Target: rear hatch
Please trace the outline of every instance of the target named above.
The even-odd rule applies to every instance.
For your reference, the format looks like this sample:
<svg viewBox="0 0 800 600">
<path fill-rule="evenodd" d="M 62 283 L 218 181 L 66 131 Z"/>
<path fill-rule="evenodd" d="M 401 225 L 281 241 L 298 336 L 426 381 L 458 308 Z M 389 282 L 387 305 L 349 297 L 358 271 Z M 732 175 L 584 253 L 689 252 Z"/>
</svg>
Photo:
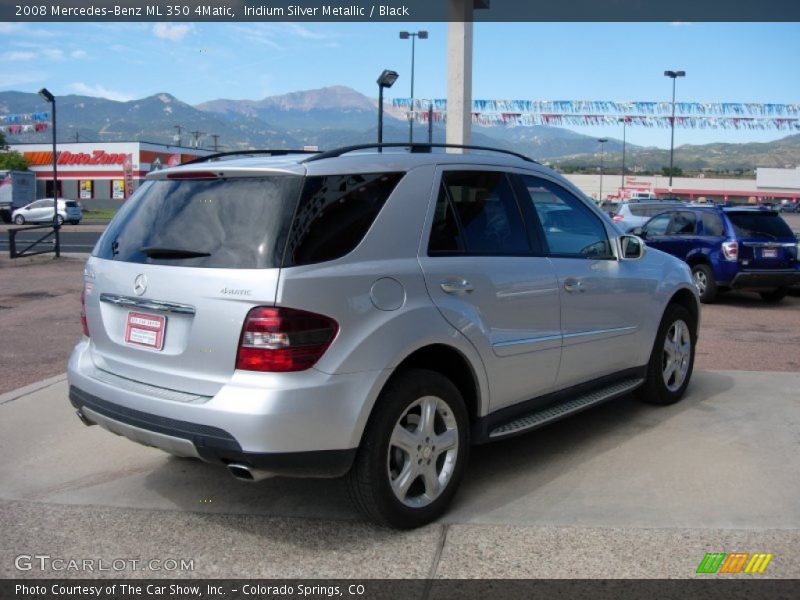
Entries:
<svg viewBox="0 0 800 600">
<path fill-rule="evenodd" d="M 192 175 L 186 171 L 178 178 L 149 181 L 128 200 L 97 243 L 86 270 L 86 312 L 92 359 L 98 369 L 135 381 L 194 394 L 213 395 L 233 375 L 243 320 L 253 306 L 274 306 L 282 256 L 303 179 L 300 174 L 283 173 L 255 176 L 226 176 L 210 173 Z"/>
<path fill-rule="evenodd" d="M 778 213 L 770 211 L 741 210 L 739 211 L 725 211 L 733 226 L 739 245 L 739 259 L 743 267 L 749 270 L 762 270 L 794 268 L 797 260 L 797 244 L 795 236 L 788 225 Z"/>
</svg>

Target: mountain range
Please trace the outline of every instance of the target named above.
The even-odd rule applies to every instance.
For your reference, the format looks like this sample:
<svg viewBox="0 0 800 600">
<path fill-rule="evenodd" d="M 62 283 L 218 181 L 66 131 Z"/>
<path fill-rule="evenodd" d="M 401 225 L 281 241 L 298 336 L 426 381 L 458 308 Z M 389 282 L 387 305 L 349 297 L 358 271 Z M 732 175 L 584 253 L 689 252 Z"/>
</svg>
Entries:
<svg viewBox="0 0 800 600">
<path fill-rule="evenodd" d="M 126 102 L 76 95 L 58 96 L 58 138 L 71 141 L 125 141 L 138 140 L 175 144 L 179 124 L 182 146 L 214 147 L 212 134 L 218 135 L 219 150 L 258 148 L 298 148 L 308 144 L 325 148 L 371 142 L 377 139 L 377 101 L 342 85 L 251 100 L 216 99 L 193 106 L 165 92 Z M 508 148 L 564 168 L 597 165 L 597 138 L 561 128 L 544 126 L 514 127 L 473 127 L 473 144 Z M 800 163 L 800 134 L 769 143 L 685 145 L 675 148 L 675 162 L 685 170 L 714 169 L 719 170 L 752 169 L 758 166 L 793 166 Z M 657 171 L 669 163 L 668 150 L 638 146 L 628 143 L 626 165 Z M 0 115 L 37 112 L 45 109 L 37 94 L 9 91 L 0 93 Z M 403 111 L 387 104 L 384 111 L 384 142 L 408 140 L 408 125 Z M 621 164 L 622 141 L 611 138 L 605 146 L 605 160 L 610 169 Z M 7 137 L 9 142 L 35 142 L 50 138 L 47 134 L 29 133 Z M 427 126 L 414 125 L 414 137 L 418 142 L 427 140 Z M 436 123 L 433 132 L 434 142 L 444 142 L 444 126 Z"/>
</svg>

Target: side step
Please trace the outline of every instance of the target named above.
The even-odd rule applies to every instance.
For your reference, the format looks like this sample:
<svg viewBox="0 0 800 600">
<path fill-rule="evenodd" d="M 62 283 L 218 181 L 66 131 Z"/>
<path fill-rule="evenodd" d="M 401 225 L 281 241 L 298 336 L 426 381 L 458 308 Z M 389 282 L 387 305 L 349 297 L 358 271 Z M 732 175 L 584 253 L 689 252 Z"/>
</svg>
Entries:
<svg viewBox="0 0 800 600">
<path fill-rule="evenodd" d="M 546 407 L 515 419 L 492 430 L 489 435 L 489 439 L 497 439 L 522 433 L 542 426 L 630 392 L 637 388 L 645 381 L 641 378 L 633 378 L 620 381 L 602 388 L 596 389 L 569 400 Z"/>
</svg>

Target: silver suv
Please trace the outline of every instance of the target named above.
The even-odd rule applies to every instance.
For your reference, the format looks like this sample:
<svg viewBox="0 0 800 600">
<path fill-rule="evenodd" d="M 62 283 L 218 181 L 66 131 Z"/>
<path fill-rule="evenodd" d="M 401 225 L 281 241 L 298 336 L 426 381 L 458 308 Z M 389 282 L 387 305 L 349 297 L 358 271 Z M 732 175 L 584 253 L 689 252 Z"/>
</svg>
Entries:
<svg viewBox="0 0 800 600">
<path fill-rule="evenodd" d="M 618 231 L 582 193 L 558 174 L 518 154 L 479 148 L 447 154 L 430 145 L 386 146 L 354 146 L 325 153 L 216 158 L 152 173 L 106 229 L 86 265 L 82 318 L 84 335 L 69 360 L 70 399 L 82 421 L 172 453 L 223 465 L 238 479 L 258 480 L 271 475 L 346 477 L 354 503 L 369 518 L 398 527 L 417 527 L 442 515 L 464 476 L 469 447 L 520 434 L 632 391 L 651 404 L 669 404 L 681 398 L 691 377 L 699 317 L 697 293 L 686 264 Z"/>
</svg>

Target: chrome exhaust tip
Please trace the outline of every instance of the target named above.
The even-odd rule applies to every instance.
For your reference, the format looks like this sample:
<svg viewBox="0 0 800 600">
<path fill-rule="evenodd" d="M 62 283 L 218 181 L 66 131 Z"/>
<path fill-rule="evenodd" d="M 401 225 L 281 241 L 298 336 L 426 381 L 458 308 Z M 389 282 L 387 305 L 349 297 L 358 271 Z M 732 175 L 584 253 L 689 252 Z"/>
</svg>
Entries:
<svg viewBox="0 0 800 600">
<path fill-rule="evenodd" d="M 83 414 L 81 410 L 76 410 L 76 414 L 77 416 L 83 424 L 87 426 L 91 426 L 96 425 L 96 423 L 92 421 L 91 421 Z"/>
<path fill-rule="evenodd" d="M 232 476 L 241 481 L 254 482 L 260 481 L 269 478 L 274 475 L 270 472 L 254 468 L 247 465 L 236 463 L 227 464 L 227 467 Z"/>
</svg>

